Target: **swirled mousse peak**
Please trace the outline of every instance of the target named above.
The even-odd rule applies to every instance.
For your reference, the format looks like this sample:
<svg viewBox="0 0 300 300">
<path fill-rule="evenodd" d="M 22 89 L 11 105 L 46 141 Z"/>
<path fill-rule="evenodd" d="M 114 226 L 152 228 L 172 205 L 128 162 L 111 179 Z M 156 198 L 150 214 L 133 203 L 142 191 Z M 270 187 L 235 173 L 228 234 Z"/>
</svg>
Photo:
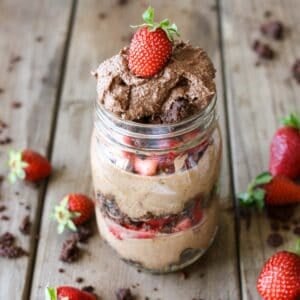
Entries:
<svg viewBox="0 0 300 300">
<path fill-rule="evenodd" d="M 151 78 L 140 78 L 132 74 L 128 67 L 128 48 L 126 47 L 120 51 L 120 53 L 108 59 L 102 63 L 94 73 L 97 79 L 97 85 L 98 101 L 109 111 L 114 113 L 123 119 L 138 121 L 148 123 L 172 123 L 177 122 L 191 115 L 204 109 L 214 97 L 216 90 L 214 79 L 215 75 L 215 70 L 213 64 L 204 50 L 184 42 L 176 42 L 173 47 L 172 55 L 163 70 Z"/>
</svg>

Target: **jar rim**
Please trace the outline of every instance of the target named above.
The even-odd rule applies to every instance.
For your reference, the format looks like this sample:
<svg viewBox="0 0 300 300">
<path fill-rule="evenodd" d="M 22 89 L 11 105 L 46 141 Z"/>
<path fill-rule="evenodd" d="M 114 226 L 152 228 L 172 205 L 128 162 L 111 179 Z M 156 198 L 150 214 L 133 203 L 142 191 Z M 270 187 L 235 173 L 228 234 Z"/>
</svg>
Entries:
<svg viewBox="0 0 300 300">
<path fill-rule="evenodd" d="M 215 94 L 213 98 L 207 106 L 202 110 L 184 119 L 179 122 L 174 123 L 152 124 L 147 124 L 143 123 L 135 122 L 131 120 L 123 119 L 119 117 L 115 114 L 111 112 L 106 109 L 105 108 L 103 104 L 99 104 L 98 100 L 96 99 L 95 103 L 95 107 L 96 113 L 97 115 L 97 110 L 101 110 L 102 113 L 113 122 L 119 122 L 123 124 L 121 125 L 143 129 L 152 129 L 154 130 L 160 128 L 160 129 L 174 127 L 179 127 L 179 128 L 186 124 L 187 124 L 199 118 L 200 120 L 200 118 L 208 116 L 211 112 L 215 110 L 217 101 L 217 94 Z"/>
</svg>

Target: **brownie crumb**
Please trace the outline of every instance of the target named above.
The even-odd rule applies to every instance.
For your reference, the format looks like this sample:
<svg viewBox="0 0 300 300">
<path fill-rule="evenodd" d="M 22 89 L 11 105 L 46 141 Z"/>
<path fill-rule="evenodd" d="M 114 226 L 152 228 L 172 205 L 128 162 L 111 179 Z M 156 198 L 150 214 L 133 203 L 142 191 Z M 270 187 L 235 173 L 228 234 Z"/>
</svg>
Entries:
<svg viewBox="0 0 300 300">
<path fill-rule="evenodd" d="M 90 285 L 88 286 L 81 287 L 83 288 L 80 290 L 90 293 L 94 293 L 95 289 L 93 286 Z"/>
<path fill-rule="evenodd" d="M 81 277 L 77 277 L 76 279 L 76 283 L 81 283 L 85 280 Z"/>
<path fill-rule="evenodd" d="M 62 268 L 59 268 L 58 271 L 60 273 L 64 273 L 66 271 Z"/>
<path fill-rule="evenodd" d="M 116 293 L 117 300 L 134 300 L 134 296 L 132 294 L 130 289 L 128 288 L 121 288 L 117 290 Z"/>
<path fill-rule="evenodd" d="M 26 205 L 25 208 L 25 209 L 29 211 L 31 209 L 30 205 Z"/>
<path fill-rule="evenodd" d="M 21 61 L 22 59 L 23 58 L 19 55 L 14 55 L 16 56 L 12 56 L 10 60 L 10 64 L 15 64 Z"/>
<path fill-rule="evenodd" d="M 180 277 L 183 281 L 184 280 L 188 279 L 189 275 L 186 271 L 181 271 L 180 273 Z"/>
<path fill-rule="evenodd" d="M 264 13 L 264 17 L 268 18 L 272 16 L 272 12 L 268 10 L 267 9 Z"/>
<path fill-rule="evenodd" d="M 278 21 L 269 21 L 269 22 L 262 24 L 260 28 L 261 33 L 267 36 L 276 40 L 280 40 L 283 38 L 284 28 L 282 22 Z"/>
<path fill-rule="evenodd" d="M 5 205 L 1 205 L 0 208 L 0 212 L 2 212 L 6 210 L 6 206 Z"/>
<path fill-rule="evenodd" d="M 296 205 L 284 205 L 284 206 L 277 207 L 279 206 L 267 206 L 266 210 L 267 212 L 267 216 L 271 219 L 283 222 L 287 222 L 293 217 L 295 210 Z"/>
<path fill-rule="evenodd" d="M 127 4 L 128 2 L 128 0 L 118 0 L 118 5 L 122 6 Z"/>
<path fill-rule="evenodd" d="M 153 291 L 158 291 L 158 288 L 154 287 L 156 288 L 153 288 Z"/>
<path fill-rule="evenodd" d="M 2 215 L 1 218 L 1 220 L 8 221 L 10 220 L 10 217 L 6 215 Z"/>
<path fill-rule="evenodd" d="M 3 130 L 4 129 L 8 127 L 8 124 L 3 121 L 0 120 L 0 126 Z"/>
<path fill-rule="evenodd" d="M 137 269 L 137 272 L 140 273 L 142 272 L 141 269 Z"/>
<path fill-rule="evenodd" d="M 60 256 L 60 260 L 64 262 L 71 263 L 77 261 L 79 257 L 80 251 L 80 250 L 77 245 L 77 241 L 73 239 L 67 239 L 63 244 Z"/>
<path fill-rule="evenodd" d="M 300 59 L 297 59 L 293 65 L 292 68 L 292 74 L 296 81 L 300 84 Z"/>
<path fill-rule="evenodd" d="M 23 219 L 20 225 L 19 229 L 21 233 L 25 235 L 29 235 L 31 226 L 31 223 L 29 215 L 26 215 Z"/>
<path fill-rule="evenodd" d="M 101 12 L 98 14 L 98 18 L 102 20 L 106 19 L 107 18 L 107 14 L 103 12 Z"/>
<path fill-rule="evenodd" d="M 0 236 L 0 256 L 3 257 L 11 259 L 15 259 L 21 257 L 25 255 L 27 255 L 27 253 L 24 249 L 20 247 L 15 245 L 15 236 L 8 232 L 7 232 Z"/>
<path fill-rule="evenodd" d="M 300 236 L 300 226 L 298 226 L 294 228 L 293 233 L 299 236 Z"/>
<path fill-rule="evenodd" d="M 280 230 L 280 226 L 279 223 L 275 222 L 272 222 L 270 225 L 272 231 L 276 231 L 276 232 Z"/>
<path fill-rule="evenodd" d="M 37 36 L 35 40 L 35 41 L 40 43 L 41 42 L 43 41 L 43 36 Z"/>
<path fill-rule="evenodd" d="M 290 230 L 290 226 L 288 224 L 284 224 L 283 223 L 282 228 L 284 231 L 289 231 Z"/>
<path fill-rule="evenodd" d="M 16 196 L 19 196 L 20 194 L 17 190 L 15 193 Z"/>
<path fill-rule="evenodd" d="M 18 101 L 13 101 L 12 103 L 12 107 L 18 109 L 16 108 L 20 108 L 22 105 L 22 103 Z"/>
<path fill-rule="evenodd" d="M 271 47 L 268 44 L 260 42 L 259 40 L 255 40 L 252 46 L 253 49 L 257 54 L 260 58 L 268 59 L 270 60 L 274 58 L 275 54 Z"/>
<path fill-rule="evenodd" d="M 0 88 L 0 94 L 4 93 L 4 89 L 2 88 Z"/>
<path fill-rule="evenodd" d="M 276 248 L 282 245 L 283 244 L 283 240 L 282 236 L 278 233 L 272 233 L 268 236 L 267 241 L 268 245 L 271 247 Z"/>
<path fill-rule="evenodd" d="M 76 232 L 72 234 L 72 239 L 73 239 L 81 243 L 87 243 L 89 239 L 89 238 L 93 236 L 93 231 L 90 225 L 86 224 L 87 225 L 82 225 L 77 227 L 77 231 Z"/>
</svg>

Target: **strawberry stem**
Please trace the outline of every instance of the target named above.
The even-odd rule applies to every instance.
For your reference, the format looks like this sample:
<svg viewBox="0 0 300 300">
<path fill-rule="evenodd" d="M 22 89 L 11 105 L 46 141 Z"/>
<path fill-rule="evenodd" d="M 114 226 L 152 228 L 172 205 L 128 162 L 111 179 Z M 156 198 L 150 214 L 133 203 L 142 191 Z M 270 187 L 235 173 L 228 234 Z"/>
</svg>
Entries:
<svg viewBox="0 0 300 300">
<path fill-rule="evenodd" d="M 300 116 L 294 113 L 292 113 L 286 117 L 284 117 L 281 121 L 281 122 L 284 126 L 291 127 L 296 129 L 300 129 Z"/>
<path fill-rule="evenodd" d="M 238 197 L 239 200 L 241 205 L 244 206 L 249 207 L 256 206 L 260 212 L 264 207 L 265 191 L 263 188 L 264 185 L 269 183 L 272 179 L 272 175 L 268 172 L 263 172 L 251 181 L 247 188 L 247 192 L 239 193 L 237 197 Z"/>
<path fill-rule="evenodd" d="M 142 17 L 145 22 L 145 23 L 138 25 L 131 25 L 132 28 L 145 27 L 146 25 L 150 31 L 154 31 L 160 28 L 160 29 L 164 30 L 169 39 L 169 40 L 173 41 L 175 36 L 180 36 L 176 24 L 171 24 L 169 20 L 165 19 L 158 23 L 154 22 L 154 18 L 155 14 L 154 15 L 154 10 L 150 5 L 147 10 L 143 13 Z"/>
<path fill-rule="evenodd" d="M 45 294 L 46 300 L 57 300 L 57 292 L 56 288 L 50 287 L 46 287 L 45 292 Z"/>
</svg>

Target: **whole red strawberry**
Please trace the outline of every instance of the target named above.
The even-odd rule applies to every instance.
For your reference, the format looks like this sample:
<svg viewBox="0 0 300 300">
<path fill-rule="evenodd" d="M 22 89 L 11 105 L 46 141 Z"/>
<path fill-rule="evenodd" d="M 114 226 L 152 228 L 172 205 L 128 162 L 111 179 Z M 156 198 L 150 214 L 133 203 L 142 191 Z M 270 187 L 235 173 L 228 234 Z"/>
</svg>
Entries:
<svg viewBox="0 0 300 300">
<path fill-rule="evenodd" d="M 300 177 L 300 117 L 295 115 L 296 114 L 292 114 L 283 120 L 284 127 L 277 130 L 272 140 L 270 151 L 270 156 L 269 169 L 272 175 L 283 175 L 288 177 L 292 179 Z"/>
<path fill-rule="evenodd" d="M 64 197 L 60 204 L 55 207 L 54 214 L 54 218 L 58 223 L 58 233 L 62 233 L 66 227 L 76 232 L 76 225 L 80 225 L 90 220 L 94 213 L 94 204 L 92 200 L 86 196 L 81 194 L 69 194 Z"/>
<path fill-rule="evenodd" d="M 247 192 L 238 194 L 238 197 L 242 205 L 249 206 L 255 205 L 261 210 L 267 202 L 268 205 L 285 205 L 289 204 L 300 203 L 300 185 L 296 184 L 290 179 L 284 176 L 279 175 L 277 176 L 273 176 L 268 172 L 264 172 L 256 177 L 248 186 Z"/>
<path fill-rule="evenodd" d="M 141 27 L 135 33 L 130 43 L 128 59 L 128 65 L 131 72 L 137 76 L 146 78 L 151 77 L 159 72 L 164 67 L 171 55 L 172 51 L 172 42 L 174 35 L 179 35 L 177 31 L 177 27 L 175 24 L 171 24 L 167 18 L 159 23 L 154 23 L 154 9 L 150 7 L 144 12 L 143 16 L 144 24 L 132 27 Z"/>
<path fill-rule="evenodd" d="M 280 251 L 272 256 L 265 264 L 259 275 L 257 282 L 257 290 L 264 300 L 300 300 L 300 258 L 299 254 L 289 252 L 285 251 Z"/>
<path fill-rule="evenodd" d="M 46 288 L 46 300 L 66 300 L 64 299 L 73 300 L 97 300 L 96 296 L 94 294 L 80 290 L 76 288 L 68 286 L 59 286 L 61 287 L 54 288 L 50 287 Z"/>
<path fill-rule="evenodd" d="M 51 166 L 49 162 L 45 157 L 38 153 L 29 149 L 21 151 L 13 151 L 13 150 L 9 152 L 9 165 L 10 169 L 9 180 L 13 184 L 18 178 L 23 180 L 34 181 L 38 181 L 45 178 L 49 176 L 51 172 Z"/>
</svg>

